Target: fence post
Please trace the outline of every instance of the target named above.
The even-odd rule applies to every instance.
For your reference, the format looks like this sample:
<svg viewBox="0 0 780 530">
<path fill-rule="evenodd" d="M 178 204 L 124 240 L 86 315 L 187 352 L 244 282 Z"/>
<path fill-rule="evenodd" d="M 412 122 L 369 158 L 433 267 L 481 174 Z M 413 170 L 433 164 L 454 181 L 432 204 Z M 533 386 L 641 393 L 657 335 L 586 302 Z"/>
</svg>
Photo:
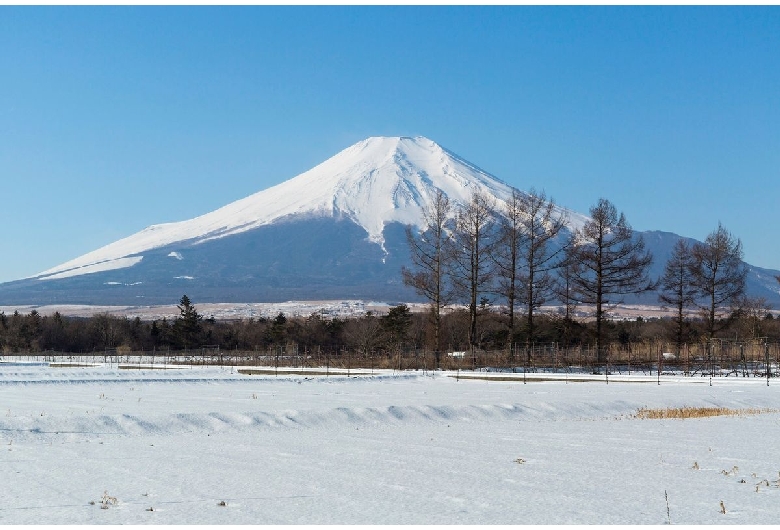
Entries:
<svg viewBox="0 0 780 530">
<path fill-rule="evenodd" d="M 766 342 L 765 345 L 765 360 L 766 364 L 767 380 L 767 387 L 769 386 L 770 376 L 771 370 L 770 372 L 769 353 L 769 349 L 768 342 Z"/>
</svg>

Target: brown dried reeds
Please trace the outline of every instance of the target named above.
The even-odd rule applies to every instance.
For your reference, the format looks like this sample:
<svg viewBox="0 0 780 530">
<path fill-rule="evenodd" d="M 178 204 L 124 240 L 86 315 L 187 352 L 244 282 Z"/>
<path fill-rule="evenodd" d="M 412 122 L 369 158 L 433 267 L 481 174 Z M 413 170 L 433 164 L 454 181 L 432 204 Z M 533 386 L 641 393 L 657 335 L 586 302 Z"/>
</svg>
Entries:
<svg viewBox="0 0 780 530">
<path fill-rule="evenodd" d="M 777 412 L 777 409 L 761 408 L 747 408 L 735 409 L 723 407 L 673 407 L 653 409 L 647 408 L 641 408 L 630 418 L 639 419 L 681 419 L 702 418 L 718 416 L 743 416 Z"/>
</svg>

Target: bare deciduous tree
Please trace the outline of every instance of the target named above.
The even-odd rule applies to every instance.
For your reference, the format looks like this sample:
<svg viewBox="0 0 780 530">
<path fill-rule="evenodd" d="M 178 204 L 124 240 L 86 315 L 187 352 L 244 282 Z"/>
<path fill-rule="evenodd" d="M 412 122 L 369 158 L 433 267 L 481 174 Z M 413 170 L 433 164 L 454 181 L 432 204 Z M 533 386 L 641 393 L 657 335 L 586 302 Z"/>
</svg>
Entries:
<svg viewBox="0 0 780 530">
<path fill-rule="evenodd" d="M 517 190 L 513 189 L 511 195 L 507 201 L 499 221 L 499 239 L 494 258 L 496 265 L 497 286 L 498 294 L 506 298 L 509 321 L 508 323 L 509 333 L 507 342 L 510 349 L 510 359 L 512 357 L 515 327 L 515 307 L 517 303 L 519 286 L 518 271 L 520 260 L 520 248 L 523 235 L 522 224 L 523 212 L 521 204 L 522 193 Z"/>
<path fill-rule="evenodd" d="M 664 273 L 660 280 L 661 291 L 659 295 L 659 302 L 675 308 L 674 329 L 676 353 L 679 357 L 684 338 L 686 323 L 685 310 L 694 304 L 697 292 L 693 284 L 693 276 L 691 271 L 693 258 L 690 247 L 682 238 L 676 242 L 669 260 L 665 264 Z"/>
<path fill-rule="evenodd" d="M 565 252 L 565 246 L 555 247 L 553 243 L 561 234 L 566 225 L 567 220 L 565 215 L 557 210 L 552 199 L 548 200 L 543 192 L 537 195 L 533 190 L 524 203 L 527 214 L 525 228 L 527 236 L 523 248 L 523 258 L 525 269 L 524 286 L 525 290 L 526 330 L 529 342 L 533 342 L 535 338 L 534 311 L 546 302 L 552 293 L 555 281 L 552 273 L 560 264 L 560 258 Z"/>
<path fill-rule="evenodd" d="M 434 331 L 435 364 L 439 366 L 442 348 L 441 333 L 441 314 L 444 307 L 449 304 L 452 298 L 452 291 L 447 275 L 452 253 L 452 237 L 445 226 L 452 212 L 452 207 L 448 198 L 441 190 L 437 190 L 433 200 L 423 210 L 424 225 L 419 234 L 415 234 L 410 225 L 405 228 L 413 269 L 402 268 L 403 283 L 413 288 L 430 302 L 430 313 Z"/>
<path fill-rule="evenodd" d="M 495 241 L 495 202 L 493 198 L 475 191 L 468 205 L 460 209 L 456 217 L 456 227 L 453 237 L 454 242 L 453 263 L 453 280 L 462 298 L 468 301 L 470 318 L 469 335 L 469 342 L 473 350 L 478 345 L 477 318 L 478 303 L 481 296 L 487 292 L 493 276 L 492 264 L 493 260 L 489 257 Z"/>
<path fill-rule="evenodd" d="M 566 347 L 570 346 L 573 324 L 574 326 L 574 315 L 578 302 L 575 296 L 574 289 L 574 281 L 575 269 L 579 266 L 575 262 L 567 257 L 562 262 L 560 266 L 557 270 L 557 278 L 554 287 L 555 298 L 563 304 L 563 342 Z"/>
<path fill-rule="evenodd" d="M 364 358 L 368 358 L 375 348 L 381 344 L 383 340 L 381 321 L 370 313 L 360 318 L 349 320 L 345 326 L 344 332 L 347 343 L 358 351 Z"/>
<path fill-rule="evenodd" d="M 748 270 L 742 260 L 743 253 L 741 241 L 735 237 L 719 223 L 718 228 L 707 236 L 704 242 L 694 244 L 691 250 L 692 258 L 691 270 L 693 285 L 704 302 L 699 305 L 705 313 L 708 338 L 712 339 L 717 331 L 719 317 L 723 316 L 723 309 L 730 313 L 732 308 L 744 294 L 746 278 Z"/>
<path fill-rule="evenodd" d="M 648 276 L 648 270 L 653 256 L 645 250 L 643 237 L 634 234 L 623 213 L 619 214 L 612 203 L 602 198 L 590 211 L 591 219 L 579 230 L 574 233 L 574 240 L 569 248 L 568 257 L 575 266 L 572 270 L 572 281 L 574 297 L 580 302 L 595 305 L 596 335 L 596 345 L 598 361 L 603 363 L 606 359 L 606 353 L 603 348 L 603 332 L 604 306 L 621 302 L 624 294 L 637 294 L 655 289 L 656 285 Z"/>
<path fill-rule="evenodd" d="M 764 297 L 756 297 L 742 296 L 738 303 L 739 308 L 737 312 L 738 318 L 736 327 L 741 337 L 752 339 L 757 339 L 764 336 L 764 324 L 771 313 L 771 306 Z"/>
</svg>

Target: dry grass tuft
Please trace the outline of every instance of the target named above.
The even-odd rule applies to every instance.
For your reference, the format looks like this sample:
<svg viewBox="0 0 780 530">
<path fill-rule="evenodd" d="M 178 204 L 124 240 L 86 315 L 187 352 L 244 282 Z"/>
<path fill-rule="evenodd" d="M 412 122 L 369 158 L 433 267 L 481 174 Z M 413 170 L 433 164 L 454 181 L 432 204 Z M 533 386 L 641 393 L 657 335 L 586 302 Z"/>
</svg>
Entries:
<svg viewBox="0 0 780 530">
<path fill-rule="evenodd" d="M 675 408 L 657 409 L 641 408 L 630 418 L 639 419 L 680 419 L 701 418 L 719 416 L 743 416 L 777 412 L 777 409 L 770 409 L 766 408 L 762 409 L 756 408 L 732 409 L 724 407 L 679 407 Z"/>
<path fill-rule="evenodd" d="M 109 495 L 105 490 L 100 502 L 100 509 L 107 509 L 111 506 L 114 506 L 118 504 L 117 498 Z"/>
</svg>

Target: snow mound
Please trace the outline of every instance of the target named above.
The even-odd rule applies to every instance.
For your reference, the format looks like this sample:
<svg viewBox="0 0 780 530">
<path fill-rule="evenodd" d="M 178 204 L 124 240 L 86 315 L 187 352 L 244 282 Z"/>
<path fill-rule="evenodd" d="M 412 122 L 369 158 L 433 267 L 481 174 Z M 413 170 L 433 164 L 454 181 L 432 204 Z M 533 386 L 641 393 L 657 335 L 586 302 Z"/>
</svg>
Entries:
<svg viewBox="0 0 780 530">
<path fill-rule="evenodd" d="M 456 380 L 444 373 L 434 377 L 417 373 L 365 372 L 348 377 L 344 374 L 327 377 L 275 376 L 249 376 L 223 368 L 180 368 L 127 370 L 102 364 L 65 368 L 43 364 L 0 363 L 0 394 L 12 388 L 15 395 L 55 392 L 60 398 L 59 403 L 39 403 L 33 399 L 23 408 L 18 404 L 11 406 L 0 418 L 0 438 L 19 440 L 86 440 L 109 437 L 164 436 L 191 433 L 247 432 L 297 429 L 335 431 L 398 426 L 448 425 L 453 423 L 587 421 L 628 417 L 639 409 L 677 401 L 668 397 L 626 396 L 569 399 L 555 394 L 565 381 L 551 383 L 537 382 L 531 391 L 517 380 L 524 392 L 515 396 L 517 401 L 507 403 L 504 389 L 492 397 L 489 386 L 481 400 L 451 401 L 454 388 L 485 387 L 485 381 Z M 718 406 L 722 403 L 767 407 L 772 406 L 774 395 L 761 399 L 729 393 L 725 401 L 706 394 L 695 397 L 680 391 L 679 406 Z M 677 388 L 697 386 L 698 378 L 684 383 L 666 382 Z M 227 400 L 231 402 L 230 408 L 208 409 Z M 745 382 L 759 388 L 764 382 L 756 380 Z M 580 393 L 573 385 L 567 385 L 567 393 Z M 274 396 L 288 396 L 288 401 L 276 401 Z M 322 395 L 332 396 L 323 403 Z"/>
</svg>

